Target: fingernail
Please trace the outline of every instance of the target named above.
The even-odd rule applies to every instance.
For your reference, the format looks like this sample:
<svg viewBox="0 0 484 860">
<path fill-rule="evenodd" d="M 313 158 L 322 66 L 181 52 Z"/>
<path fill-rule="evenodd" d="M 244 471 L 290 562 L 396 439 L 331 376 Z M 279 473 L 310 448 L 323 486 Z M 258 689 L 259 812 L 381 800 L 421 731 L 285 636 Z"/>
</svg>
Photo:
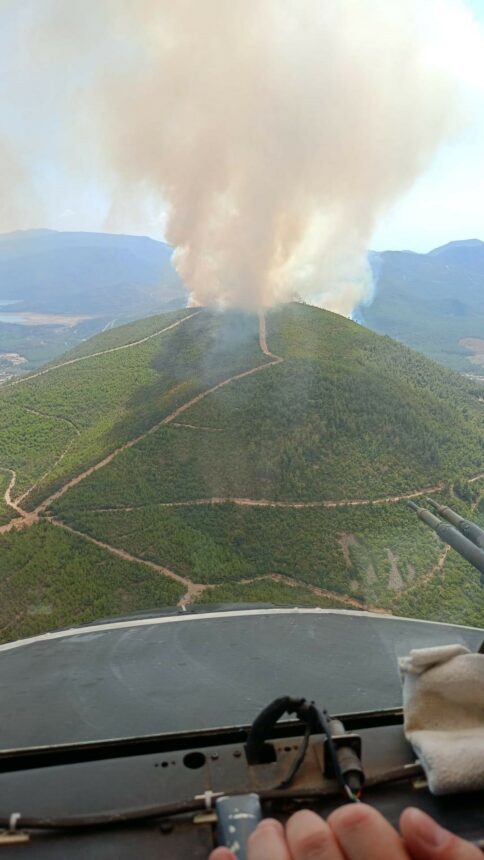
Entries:
<svg viewBox="0 0 484 860">
<path fill-rule="evenodd" d="M 411 815 L 414 834 L 418 840 L 422 842 L 429 847 L 436 848 L 442 847 L 448 840 L 452 836 L 449 832 L 436 823 L 432 818 L 418 809 L 414 808 L 409 811 Z"/>
<path fill-rule="evenodd" d="M 278 829 L 283 829 L 281 823 L 277 819 L 269 818 L 264 818 L 258 823 L 257 828 L 258 830 L 259 828 L 272 827 Z"/>
</svg>

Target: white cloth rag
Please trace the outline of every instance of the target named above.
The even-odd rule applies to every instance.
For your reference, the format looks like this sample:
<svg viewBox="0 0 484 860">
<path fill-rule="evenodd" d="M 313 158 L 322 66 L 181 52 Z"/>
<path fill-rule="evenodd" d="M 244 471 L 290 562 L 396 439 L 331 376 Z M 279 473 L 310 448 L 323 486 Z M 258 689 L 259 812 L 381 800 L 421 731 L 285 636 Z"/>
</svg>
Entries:
<svg viewBox="0 0 484 860">
<path fill-rule="evenodd" d="M 484 789 L 484 654 L 471 653 L 465 646 L 458 644 L 411 650 L 410 655 L 399 659 L 403 687 L 404 725 L 405 735 L 413 747 L 425 771 L 430 791 L 436 795 Z"/>
</svg>

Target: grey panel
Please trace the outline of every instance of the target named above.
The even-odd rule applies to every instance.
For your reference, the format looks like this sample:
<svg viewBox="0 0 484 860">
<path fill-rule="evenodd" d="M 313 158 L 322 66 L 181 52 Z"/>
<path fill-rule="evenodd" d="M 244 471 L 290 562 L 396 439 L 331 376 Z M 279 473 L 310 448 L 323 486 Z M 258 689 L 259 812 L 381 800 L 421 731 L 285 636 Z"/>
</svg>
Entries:
<svg viewBox="0 0 484 860">
<path fill-rule="evenodd" d="M 177 618 L 128 622 L 123 628 L 84 628 L 82 632 L 34 641 L 9 650 L 0 650 L 0 685 L 3 703 L 0 736 L 0 748 L 66 743 L 249 723 L 263 706 L 278 695 L 289 694 L 313 698 L 334 714 L 391 707 L 402 704 L 396 658 L 413 648 L 461 641 L 476 652 L 484 635 L 479 630 L 399 619 L 331 611 L 257 610 L 229 615 L 181 616 Z"/>
</svg>

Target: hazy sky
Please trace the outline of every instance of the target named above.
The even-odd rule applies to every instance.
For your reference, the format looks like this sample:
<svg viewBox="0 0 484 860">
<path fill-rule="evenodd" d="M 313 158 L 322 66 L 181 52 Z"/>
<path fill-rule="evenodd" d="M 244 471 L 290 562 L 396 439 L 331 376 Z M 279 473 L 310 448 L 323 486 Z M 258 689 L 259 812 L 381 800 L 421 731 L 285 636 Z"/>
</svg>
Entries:
<svg viewBox="0 0 484 860">
<path fill-rule="evenodd" d="M 467 127 L 452 140 L 445 144 L 432 165 L 413 187 L 399 202 L 379 226 L 373 238 L 373 247 L 377 250 L 392 248 L 425 251 L 454 239 L 477 238 L 484 240 L 484 115 L 484 102 L 482 96 L 483 71 L 482 64 L 466 66 L 466 45 L 457 41 L 455 45 L 457 63 L 462 67 L 463 75 L 471 90 L 471 106 Z M 484 28 L 484 0 L 467 0 L 466 5 L 470 9 L 479 25 Z"/>
<path fill-rule="evenodd" d="M 63 115 L 73 107 L 71 101 L 85 69 L 79 70 L 69 56 L 65 57 L 66 75 L 57 91 L 46 69 L 45 56 L 32 73 L 31 56 L 26 58 L 15 39 L 31 8 L 49 4 L 50 0 L 0 0 L 0 188 L 7 187 L 11 177 L 24 185 L 22 203 L 11 208 L 4 193 L 0 204 L 0 230 L 35 227 L 47 227 L 59 230 L 104 230 L 138 233 L 163 238 L 164 214 L 153 207 L 141 213 L 131 212 L 125 214 L 121 222 L 109 221 L 110 200 L 103 186 L 102 174 L 92 175 L 89 169 L 90 151 L 83 152 L 83 138 L 79 138 L 79 156 L 75 171 L 68 168 L 59 147 L 60 130 Z M 469 49 L 455 34 L 453 66 L 460 66 L 470 94 L 470 108 L 466 122 L 461 131 L 443 146 L 430 168 L 382 220 L 371 241 L 374 249 L 403 248 L 425 251 L 451 240 L 476 237 L 484 240 L 484 102 L 482 85 L 484 64 L 469 63 Z M 467 0 L 466 5 L 484 29 L 484 0 Z M 9 159 L 19 148 L 25 175 L 17 176 L 17 170 L 23 171 Z M 163 111 L 163 96 L 161 92 L 159 109 Z M 10 155 L 4 153 L 5 143 L 10 149 Z"/>
</svg>

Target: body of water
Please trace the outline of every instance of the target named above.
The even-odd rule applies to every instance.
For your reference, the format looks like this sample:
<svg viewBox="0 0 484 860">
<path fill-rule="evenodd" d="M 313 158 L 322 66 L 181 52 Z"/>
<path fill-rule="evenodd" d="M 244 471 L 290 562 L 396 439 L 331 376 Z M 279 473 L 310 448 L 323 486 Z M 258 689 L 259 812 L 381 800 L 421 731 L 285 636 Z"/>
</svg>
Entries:
<svg viewBox="0 0 484 860">
<path fill-rule="evenodd" d="M 0 313 L 0 322 L 8 323 L 25 324 L 25 325 L 29 324 L 29 320 L 22 314 L 10 313 Z"/>
<path fill-rule="evenodd" d="M 31 326 L 61 326 L 71 328 L 86 320 L 92 319 L 93 317 L 82 315 L 72 315 L 49 313 L 42 313 L 36 312 L 8 310 L 5 306 L 14 304 L 14 302 L 4 302 L 0 299 L 0 323 L 13 324 Z"/>
<path fill-rule="evenodd" d="M 9 299 L 9 300 L 0 299 L 0 307 L 3 307 L 19 303 L 20 300 L 13 300 Z"/>
</svg>

